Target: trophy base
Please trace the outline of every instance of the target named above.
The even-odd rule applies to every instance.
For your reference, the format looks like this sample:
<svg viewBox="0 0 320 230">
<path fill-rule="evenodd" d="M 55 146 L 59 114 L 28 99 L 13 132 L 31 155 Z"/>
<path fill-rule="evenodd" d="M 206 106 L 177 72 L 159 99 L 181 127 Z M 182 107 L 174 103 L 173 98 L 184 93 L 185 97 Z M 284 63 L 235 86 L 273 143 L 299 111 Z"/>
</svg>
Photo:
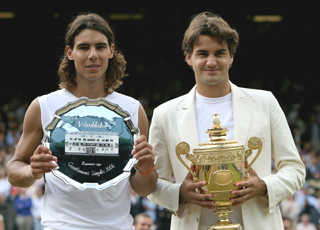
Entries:
<svg viewBox="0 0 320 230">
<path fill-rule="evenodd" d="M 225 223 L 221 223 L 217 222 L 219 223 L 209 226 L 208 226 L 207 230 L 242 230 L 242 226 L 238 223 L 231 223 L 233 222 Z"/>
<path fill-rule="evenodd" d="M 229 213 L 233 211 L 232 209 L 231 209 L 227 206 L 223 207 L 216 207 L 216 209 L 214 212 L 214 213 L 218 213 L 218 221 L 216 224 L 209 226 L 208 226 L 207 230 L 240 230 L 244 229 L 242 227 L 239 223 L 234 223 L 230 221 L 229 217 Z"/>
</svg>

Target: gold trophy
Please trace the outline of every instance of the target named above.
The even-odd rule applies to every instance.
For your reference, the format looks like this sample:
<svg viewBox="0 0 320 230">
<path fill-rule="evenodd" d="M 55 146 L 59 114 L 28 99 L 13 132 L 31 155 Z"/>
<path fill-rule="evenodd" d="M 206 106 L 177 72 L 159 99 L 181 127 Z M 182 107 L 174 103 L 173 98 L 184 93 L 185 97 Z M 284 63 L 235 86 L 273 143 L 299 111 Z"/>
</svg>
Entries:
<svg viewBox="0 0 320 230">
<path fill-rule="evenodd" d="M 242 226 L 238 223 L 234 223 L 229 220 L 229 213 L 232 212 L 230 199 L 236 196 L 231 195 L 231 191 L 239 188 L 234 186 L 235 183 L 240 181 L 247 180 L 249 170 L 262 151 L 262 142 L 259 138 L 255 137 L 250 138 L 248 142 L 248 150 L 245 150 L 243 145 L 239 145 L 238 140 L 229 140 L 225 134 L 230 130 L 220 125 L 220 119 L 217 114 L 214 114 L 213 123 L 214 126 L 207 129 L 206 133 L 210 134 L 207 142 L 200 142 L 198 148 L 193 149 L 193 154 L 190 154 L 190 146 L 185 142 L 180 142 L 176 147 L 176 152 L 177 156 L 182 163 L 191 173 L 195 182 L 200 181 L 207 181 L 207 185 L 200 188 L 199 193 L 211 193 L 215 202 L 215 209 L 214 213 L 218 213 L 218 223 L 208 226 L 207 230 L 242 230 Z M 258 150 L 257 154 L 247 168 L 245 168 L 245 163 L 247 158 L 252 155 L 252 150 Z M 187 160 L 191 161 L 194 166 L 195 164 L 195 171 L 192 171 L 191 169 L 184 161 L 181 157 L 181 154 L 186 155 Z"/>
</svg>

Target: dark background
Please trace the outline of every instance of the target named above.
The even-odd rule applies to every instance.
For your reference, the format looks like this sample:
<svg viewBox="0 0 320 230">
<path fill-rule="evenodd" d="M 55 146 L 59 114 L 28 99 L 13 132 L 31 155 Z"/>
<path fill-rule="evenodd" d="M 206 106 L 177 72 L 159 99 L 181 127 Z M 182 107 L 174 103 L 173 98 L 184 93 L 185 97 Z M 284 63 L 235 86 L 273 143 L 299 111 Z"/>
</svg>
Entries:
<svg viewBox="0 0 320 230">
<path fill-rule="evenodd" d="M 208 10 L 217 13 L 225 19 L 240 34 L 240 42 L 233 66 L 230 70 L 230 78 L 232 82 L 240 86 L 258 88 L 272 91 L 285 111 L 289 110 L 293 104 L 300 103 L 305 114 L 312 110 L 318 104 L 320 84 L 319 77 L 319 13 L 316 1 L 299 1 L 289 0 L 267 1 L 236 0 L 232 1 L 213 0 L 203 1 L 93 1 L 20 1 L 14 0 L 8 1 L 0 0 L 0 12 L 11 11 L 15 13 L 15 19 L 0 19 L 1 68 L 0 105 L 5 104 L 14 97 L 29 102 L 39 95 L 45 94 L 57 89 L 59 80 L 57 73 L 60 57 L 63 53 L 64 47 L 64 34 L 67 26 L 74 16 L 81 12 L 95 12 L 109 19 L 110 14 L 143 14 L 143 20 L 110 20 L 111 25 L 114 29 L 117 42 L 116 46 L 125 56 L 128 63 L 127 68 L 128 77 L 124 78 L 124 83 L 118 91 L 141 100 L 150 116 L 154 107 L 167 100 L 188 92 L 195 83 L 193 72 L 184 61 L 184 56 L 181 49 L 181 42 L 185 31 L 192 16 L 198 13 Z M 276 23 L 263 22 L 258 24 L 252 20 L 254 15 L 283 15 L 283 21 Z M 58 13 L 59 17 L 54 17 Z"/>
</svg>

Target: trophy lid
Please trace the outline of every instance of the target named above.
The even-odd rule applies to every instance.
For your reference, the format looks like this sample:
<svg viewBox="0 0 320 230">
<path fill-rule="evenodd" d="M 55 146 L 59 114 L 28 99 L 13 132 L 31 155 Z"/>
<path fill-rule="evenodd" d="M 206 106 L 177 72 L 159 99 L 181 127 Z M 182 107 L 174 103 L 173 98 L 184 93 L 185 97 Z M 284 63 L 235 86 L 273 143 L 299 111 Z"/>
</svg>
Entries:
<svg viewBox="0 0 320 230">
<path fill-rule="evenodd" d="M 207 142 L 200 142 L 199 145 L 200 149 L 217 148 L 235 148 L 239 147 L 243 148 L 243 146 L 239 145 L 238 141 L 236 140 L 229 140 L 227 136 L 227 132 L 230 131 L 225 127 L 221 125 L 219 115 L 218 113 L 214 113 L 213 116 L 213 126 L 208 128 L 206 132 L 207 134 L 208 132 L 209 137 Z"/>
</svg>

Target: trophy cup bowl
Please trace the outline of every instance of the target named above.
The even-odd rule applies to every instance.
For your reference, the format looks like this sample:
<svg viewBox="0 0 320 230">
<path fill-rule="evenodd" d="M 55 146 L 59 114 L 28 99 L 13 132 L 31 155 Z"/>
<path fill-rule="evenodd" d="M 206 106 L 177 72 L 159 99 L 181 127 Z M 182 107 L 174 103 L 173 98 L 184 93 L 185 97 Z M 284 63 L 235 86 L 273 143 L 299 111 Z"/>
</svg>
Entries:
<svg viewBox="0 0 320 230">
<path fill-rule="evenodd" d="M 220 126 L 220 121 L 218 114 L 214 114 L 213 122 L 214 126 L 210 128 L 205 132 L 209 134 L 209 138 L 207 142 L 199 142 L 199 148 L 193 149 L 193 154 L 190 154 L 190 147 L 188 143 L 184 142 L 180 142 L 176 147 L 176 152 L 177 156 L 181 162 L 191 173 L 195 182 L 200 181 L 206 181 L 207 185 L 200 188 L 199 193 L 208 193 L 212 194 L 215 205 L 215 209 L 214 213 L 218 214 L 218 221 L 215 225 L 208 226 L 207 230 L 241 230 L 242 226 L 238 223 L 234 223 L 229 220 L 229 213 L 232 212 L 230 198 L 236 197 L 230 193 L 232 190 L 240 189 L 234 186 L 235 183 L 240 181 L 247 180 L 249 170 L 262 151 L 262 142 L 259 138 L 255 137 L 250 138 L 248 142 L 248 150 L 245 150 L 244 146 L 239 144 L 237 140 L 228 140 L 226 134 L 228 130 L 222 126 Z M 252 150 L 258 150 L 256 155 L 246 169 L 245 165 L 247 158 L 252 155 Z M 181 157 L 181 155 L 185 155 L 187 160 L 191 161 L 194 166 L 195 164 L 195 171 L 192 171 L 191 169 Z"/>
</svg>

